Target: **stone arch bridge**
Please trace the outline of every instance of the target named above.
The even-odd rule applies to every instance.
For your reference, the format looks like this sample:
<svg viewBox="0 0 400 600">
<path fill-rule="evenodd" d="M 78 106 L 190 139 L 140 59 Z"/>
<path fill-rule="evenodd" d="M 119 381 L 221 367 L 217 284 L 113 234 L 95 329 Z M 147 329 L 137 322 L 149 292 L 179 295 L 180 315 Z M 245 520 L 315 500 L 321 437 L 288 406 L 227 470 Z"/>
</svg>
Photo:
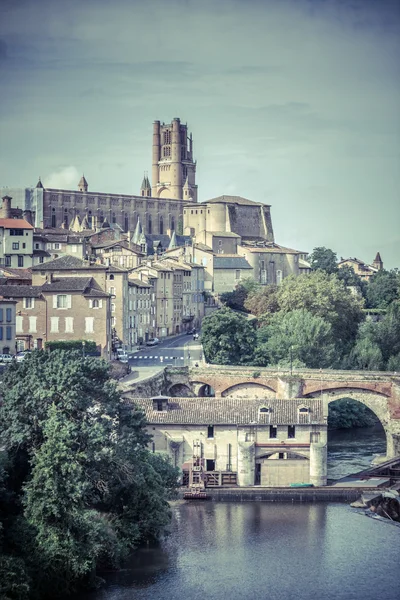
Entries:
<svg viewBox="0 0 400 600">
<path fill-rule="evenodd" d="M 329 403 L 342 398 L 350 398 L 360 402 L 373 411 L 380 421 L 385 431 L 387 442 L 387 457 L 391 458 L 400 455 L 400 374 L 384 372 L 318 370 L 284 371 L 265 368 L 261 369 L 240 367 L 208 366 L 193 368 L 167 368 L 164 392 L 171 396 L 220 396 L 259 398 L 311 398 L 322 397 L 324 402 L 324 412 L 327 419 Z"/>
</svg>

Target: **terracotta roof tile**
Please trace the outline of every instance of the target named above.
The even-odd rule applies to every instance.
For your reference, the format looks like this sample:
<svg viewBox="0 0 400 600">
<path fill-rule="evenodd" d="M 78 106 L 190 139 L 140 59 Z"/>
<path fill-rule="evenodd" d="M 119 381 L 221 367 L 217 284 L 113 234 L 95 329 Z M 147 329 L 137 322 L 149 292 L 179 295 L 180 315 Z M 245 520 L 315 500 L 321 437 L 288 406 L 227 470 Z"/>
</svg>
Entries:
<svg viewBox="0 0 400 600">
<path fill-rule="evenodd" d="M 245 425 L 262 423 L 267 424 L 324 424 L 324 419 L 322 399 L 292 399 L 288 400 L 280 399 L 225 398 L 169 398 L 168 403 L 168 411 L 153 410 L 153 402 L 151 398 L 132 398 L 133 402 L 144 411 L 147 421 L 151 424 L 210 424 Z M 260 413 L 259 409 L 263 407 L 271 408 L 271 413 Z M 299 413 L 299 407 L 309 407 L 309 413 Z"/>
</svg>

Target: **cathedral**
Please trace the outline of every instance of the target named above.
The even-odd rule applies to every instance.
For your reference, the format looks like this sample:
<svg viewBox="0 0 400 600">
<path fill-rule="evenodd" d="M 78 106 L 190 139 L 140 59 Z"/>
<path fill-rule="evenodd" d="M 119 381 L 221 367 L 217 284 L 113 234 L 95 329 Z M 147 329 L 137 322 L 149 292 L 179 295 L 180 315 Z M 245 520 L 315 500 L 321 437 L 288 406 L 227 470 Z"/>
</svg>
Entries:
<svg viewBox="0 0 400 600">
<path fill-rule="evenodd" d="M 186 124 L 181 124 L 180 119 L 176 118 L 169 124 L 155 122 L 153 126 L 152 182 L 145 173 L 138 196 L 91 191 L 87 180 L 83 174 L 75 190 L 55 189 L 45 187 L 39 178 L 35 189 L 10 189 L 4 188 L 3 192 L 11 196 L 13 208 L 32 211 L 32 225 L 42 228 L 69 228 L 72 222 L 81 224 L 81 229 L 100 229 L 104 222 L 125 232 L 134 231 L 139 221 L 144 232 L 149 235 L 160 235 L 171 234 L 173 230 L 179 234 L 183 234 L 183 207 L 185 203 L 197 202 L 196 163 L 193 158 L 193 139 Z"/>
</svg>

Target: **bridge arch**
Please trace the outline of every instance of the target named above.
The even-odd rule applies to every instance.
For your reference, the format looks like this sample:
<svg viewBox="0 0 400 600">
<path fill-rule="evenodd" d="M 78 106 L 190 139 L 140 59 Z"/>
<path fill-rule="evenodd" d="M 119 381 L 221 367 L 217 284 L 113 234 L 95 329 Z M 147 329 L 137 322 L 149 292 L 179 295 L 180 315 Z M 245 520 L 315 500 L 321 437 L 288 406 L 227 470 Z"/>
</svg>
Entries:
<svg viewBox="0 0 400 600">
<path fill-rule="evenodd" d="M 240 383 L 236 383 L 227 387 L 221 391 L 221 397 L 245 397 L 247 396 L 253 398 L 275 398 L 276 394 L 275 390 L 271 387 L 265 384 L 256 382 L 244 382 Z"/>
<path fill-rule="evenodd" d="M 169 387 L 168 394 L 172 397 L 193 397 L 194 395 L 192 389 L 187 385 L 183 383 L 176 383 Z"/>
<path fill-rule="evenodd" d="M 386 437 L 386 455 L 389 458 L 395 455 L 395 450 L 393 436 L 391 429 L 391 417 L 388 402 L 382 400 L 388 400 L 385 394 L 367 389 L 337 388 L 339 389 L 331 389 L 326 393 L 323 392 L 322 395 L 326 410 L 326 416 L 328 413 L 328 408 L 331 403 L 337 400 L 344 399 L 349 399 L 361 403 L 372 411 L 378 419 L 382 426 Z M 308 397 L 316 397 L 320 394 L 309 394 Z"/>
</svg>

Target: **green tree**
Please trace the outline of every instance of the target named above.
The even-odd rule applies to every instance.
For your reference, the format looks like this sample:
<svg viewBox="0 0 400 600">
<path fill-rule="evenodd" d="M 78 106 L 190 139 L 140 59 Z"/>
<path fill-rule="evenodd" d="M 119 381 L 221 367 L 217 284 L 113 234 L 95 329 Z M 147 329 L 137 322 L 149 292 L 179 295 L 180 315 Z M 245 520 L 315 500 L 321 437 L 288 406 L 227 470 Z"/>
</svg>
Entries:
<svg viewBox="0 0 400 600">
<path fill-rule="evenodd" d="M 337 257 L 336 253 L 331 250 L 324 247 L 316 247 L 313 251 L 308 257 L 308 260 L 310 263 L 313 271 L 320 270 L 324 271 L 329 274 L 337 273 L 338 269 L 337 262 Z"/>
<path fill-rule="evenodd" d="M 392 302 L 400 299 L 400 274 L 395 270 L 389 271 L 381 270 L 374 275 L 373 275 L 368 283 L 367 292 L 367 300 L 368 308 L 388 308 Z"/>
<path fill-rule="evenodd" d="M 12 519 L 7 519 L 5 534 L 8 546 L 27 569 L 27 581 L 32 580 L 31 588 L 40 598 L 55 597 L 66 591 L 73 591 L 80 582 L 94 573 L 97 564 L 116 566 L 139 541 L 155 539 L 169 520 L 170 512 L 167 500 L 173 492 L 178 475 L 167 459 L 154 457 L 147 449 L 149 439 L 143 413 L 122 401 L 114 383 L 109 380 L 107 363 L 96 359 L 83 360 L 80 353 L 55 350 L 50 352 L 34 352 L 22 363 L 11 365 L 4 374 L 5 393 L 0 409 L 0 429 L 9 459 L 7 486 L 14 498 Z"/>
<path fill-rule="evenodd" d="M 283 280 L 282 284 L 278 288 L 278 300 L 281 311 L 285 313 L 302 309 L 306 310 L 330 323 L 332 329 L 333 337 L 338 348 L 344 352 L 350 344 L 354 342 L 359 324 L 364 318 L 362 311 L 362 301 L 353 295 L 338 278 L 336 275 L 330 275 L 321 270 L 299 277 L 291 276 Z"/>
<path fill-rule="evenodd" d="M 348 265 L 343 265 L 342 267 L 338 268 L 337 273 L 338 279 L 342 281 L 348 287 L 352 287 L 356 289 L 362 295 L 365 300 L 366 297 L 368 284 L 358 275 L 357 275 L 352 267 Z"/>
<path fill-rule="evenodd" d="M 383 360 L 386 364 L 391 357 L 400 353 L 400 301 L 393 301 L 389 307 L 383 319 L 377 323 L 375 337 L 380 349 L 382 353 Z"/>
<path fill-rule="evenodd" d="M 293 366 L 304 366 L 310 368 L 322 368 L 331 367 L 335 361 L 337 354 L 332 334 L 332 328 L 329 323 L 305 310 L 296 310 L 289 313 L 277 313 L 272 316 L 268 325 L 259 329 L 257 334 L 258 342 L 255 358 L 255 363 L 261 366 L 273 365 L 287 366 L 291 361 Z"/>
<path fill-rule="evenodd" d="M 278 311 L 279 307 L 277 296 L 277 285 L 266 285 L 255 289 L 249 293 L 244 303 L 245 310 L 258 317 L 265 314 L 271 314 Z"/>
<path fill-rule="evenodd" d="M 374 413 L 364 405 L 351 399 L 344 398 L 329 404 L 328 419 L 328 428 L 333 429 L 342 429 L 364 427 L 370 427 L 376 425 L 378 419 Z"/>
<path fill-rule="evenodd" d="M 232 292 L 226 292 L 220 295 L 220 299 L 223 304 L 232 309 L 246 312 L 245 302 L 249 295 L 253 293 L 259 289 L 260 285 L 256 282 L 254 278 L 249 277 L 242 280 L 235 288 Z"/>
<path fill-rule="evenodd" d="M 244 317 L 227 308 L 221 308 L 203 320 L 201 339 L 206 360 L 211 363 L 220 364 L 241 364 L 250 363 L 252 359 L 256 340 L 256 334 L 253 325 Z"/>
</svg>

